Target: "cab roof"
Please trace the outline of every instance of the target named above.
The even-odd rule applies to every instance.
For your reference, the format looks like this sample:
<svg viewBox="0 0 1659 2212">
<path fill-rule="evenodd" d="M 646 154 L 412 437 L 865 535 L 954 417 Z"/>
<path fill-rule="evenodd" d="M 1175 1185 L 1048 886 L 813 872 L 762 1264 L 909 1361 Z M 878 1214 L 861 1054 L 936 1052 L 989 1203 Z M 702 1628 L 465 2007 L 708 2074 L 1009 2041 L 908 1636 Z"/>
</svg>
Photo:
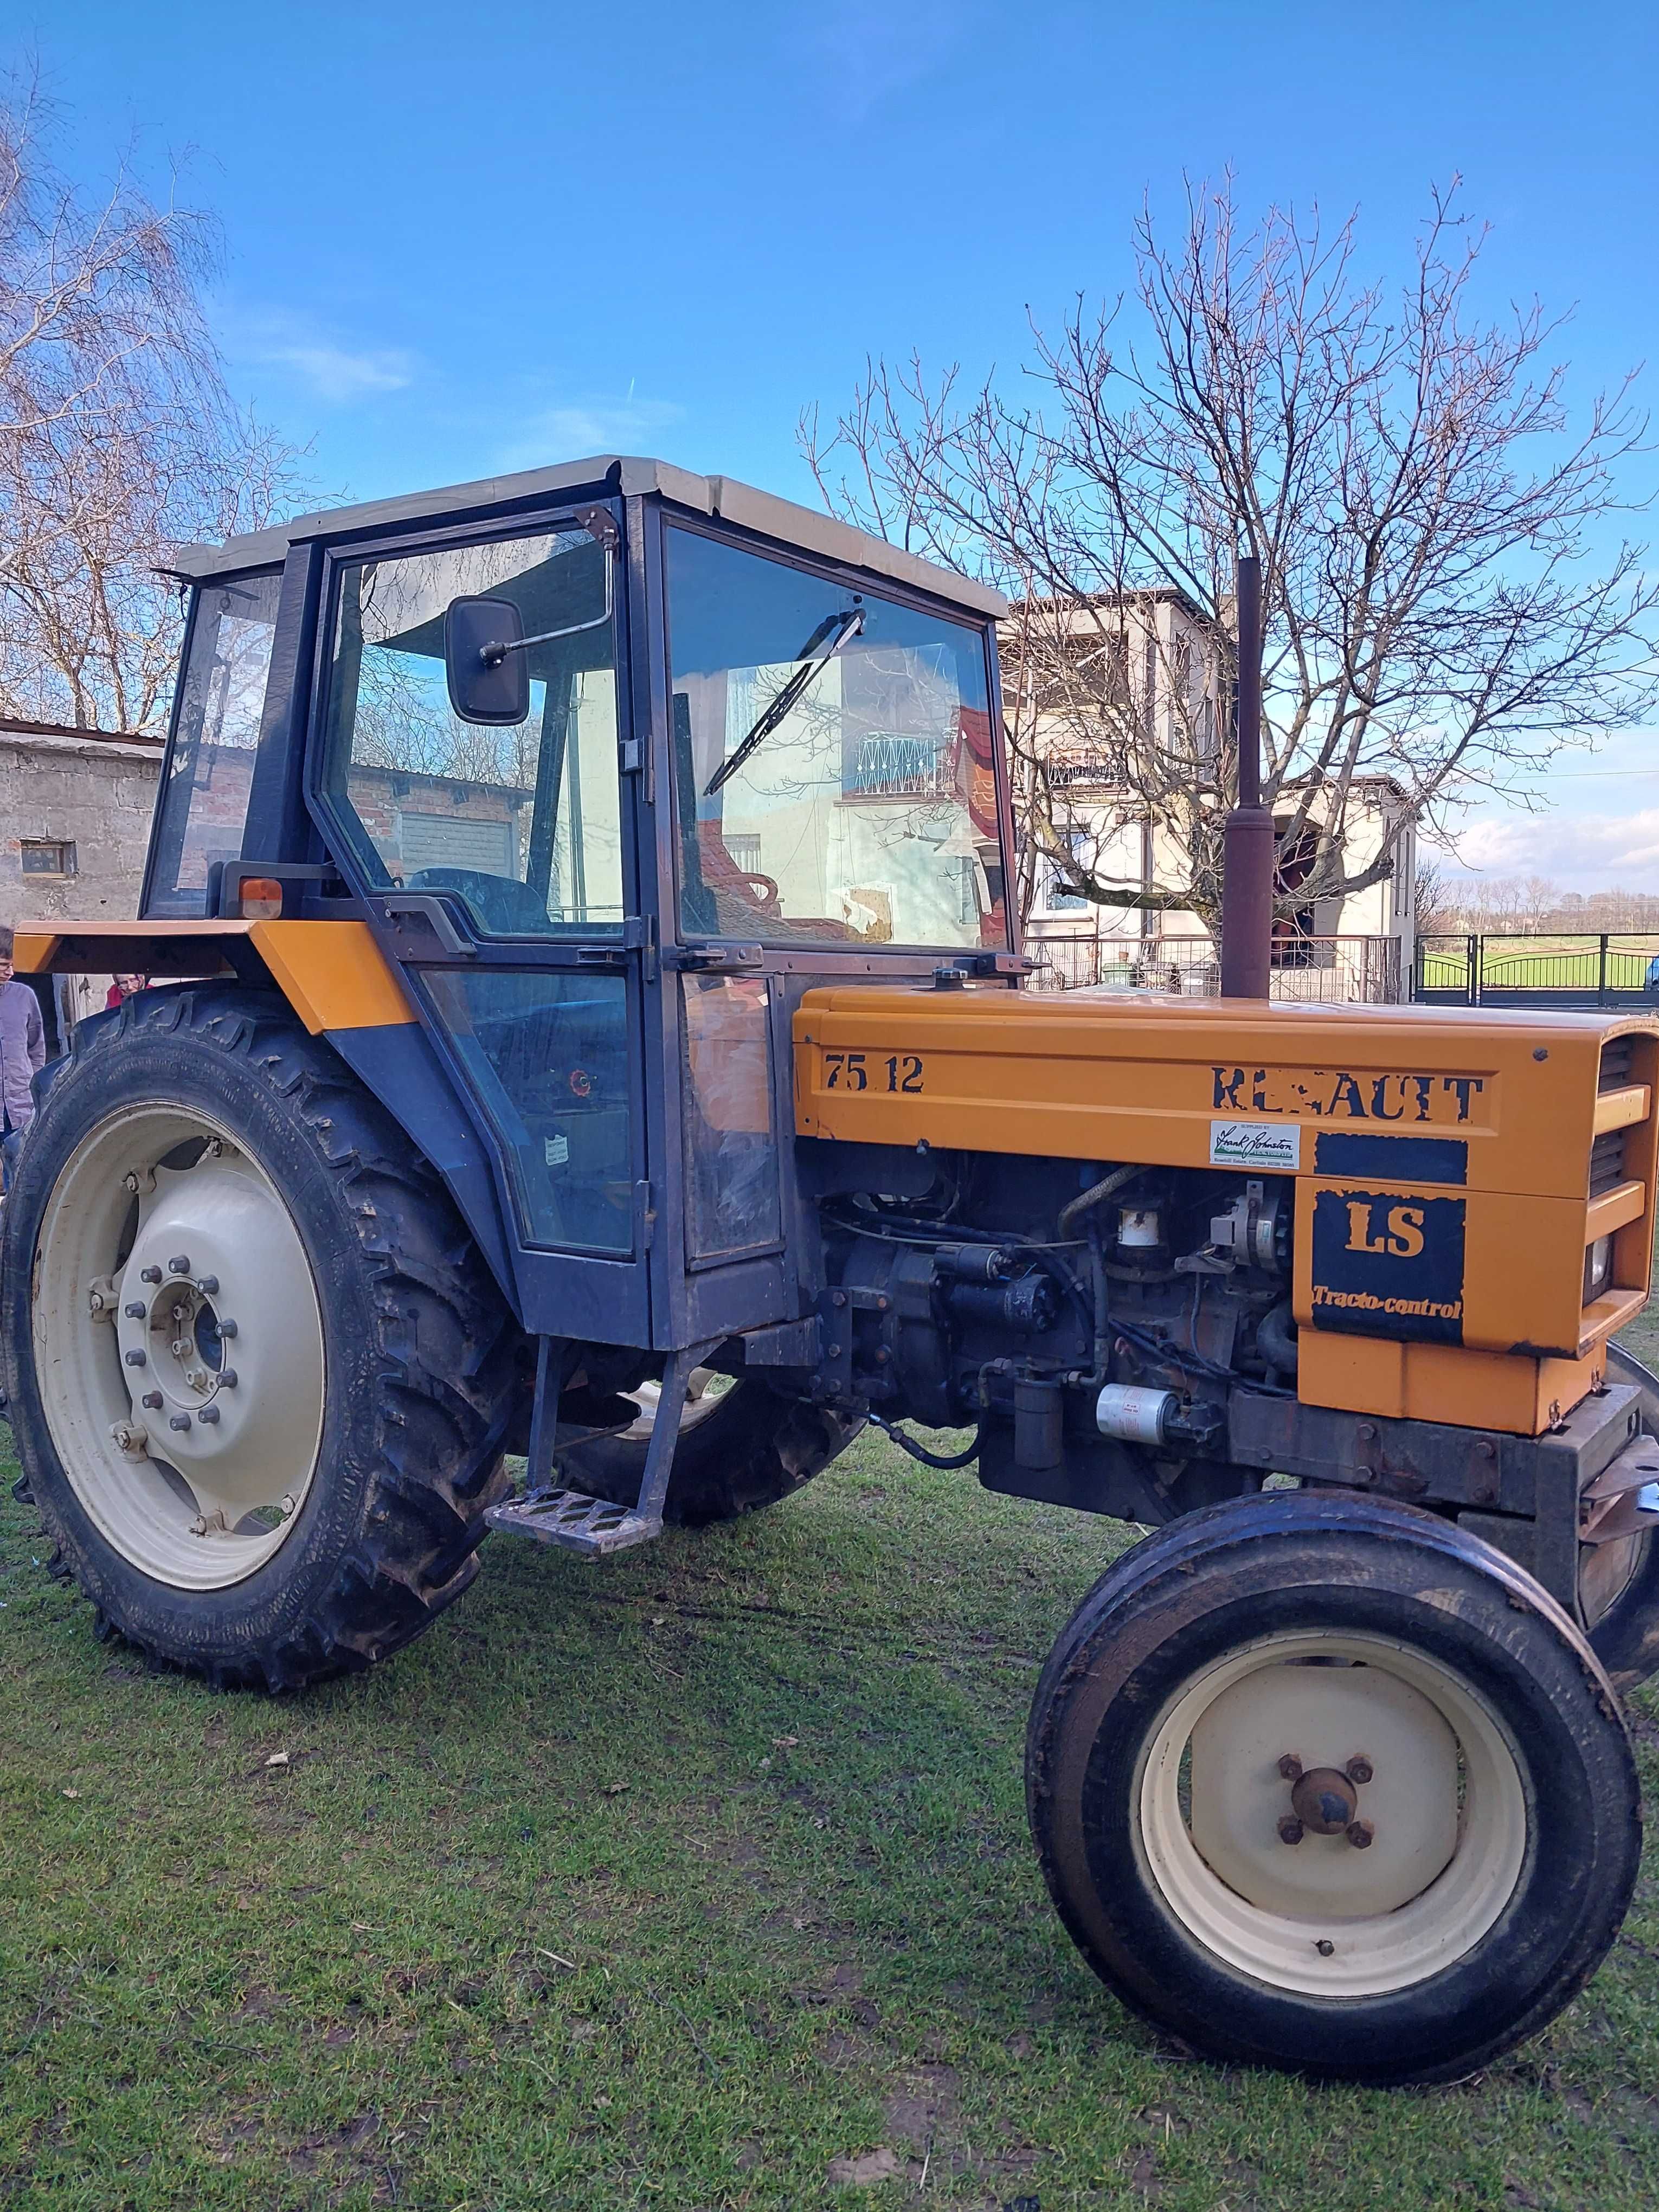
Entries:
<svg viewBox="0 0 1659 2212">
<path fill-rule="evenodd" d="M 195 581 L 282 562 L 293 543 L 322 536 L 375 533 L 389 526 L 509 509 L 584 489 L 630 495 L 656 493 L 675 503 L 805 550 L 933 593 L 983 617 L 1001 617 L 1009 606 L 1002 593 L 836 519 L 722 476 L 703 476 L 651 458 L 605 455 L 391 498 L 307 514 L 265 530 L 232 538 L 221 545 L 190 545 L 176 549 L 164 572 Z"/>
</svg>

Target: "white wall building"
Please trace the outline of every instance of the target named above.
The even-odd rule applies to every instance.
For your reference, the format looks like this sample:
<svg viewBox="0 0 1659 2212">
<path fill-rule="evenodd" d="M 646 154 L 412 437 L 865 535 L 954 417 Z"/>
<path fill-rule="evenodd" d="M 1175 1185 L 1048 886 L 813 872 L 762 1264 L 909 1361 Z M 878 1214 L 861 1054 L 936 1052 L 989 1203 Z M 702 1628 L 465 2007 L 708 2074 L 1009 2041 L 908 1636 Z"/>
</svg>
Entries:
<svg viewBox="0 0 1659 2212">
<path fill-rule="evenodd" d="M 1405 996 L 1413 951 L 1414 829 L 1398 829 L 1407 811 L 1407 793 L 1390 778 L 1358 777 L 1347 793 L 1345 852 L 1350 873 L 1362 872 L 1389 836 L 1397 834 L 1393 874 L 1349 897 L 1316 899 L 1280 929 L 1274 962 L 1275 995 L 1375 1000 Z M 1115 985 L 1209 992 L 1217 988 L 1217 954 L 1202 923 L 1193 912 L 1099 906 L 1070 886 L 1060 868 L 1036 855 L 1024 928 L 1028 951 L 1046 964 L 1038 983 Z M 1195 775 L 1214 757 L 1222 716 L 1218 678 L 1196 609 L 1181 592 L 1164 589 L 1103 600 L 1124 640 L 1115 653 L 1130 712 L 1146 739 L 1160 738 L 1172 756 L 1191 759 Z M 1182 878 L 1186 863 L 1172 832 L 1147 820 L 1139 797 L 1113 780 L 1111 742 L 1091 744 L 1082 709 L 1027 716 L 1057 793 L 1056 820 L 1091 873 L 1143 890 Z M 1100 624 L 1088 613 L 1066 617 L 1082 653 L 1099 653 Z M 1012 708 L 1022 678 L 1017 619 L 1007 643 L 1005 688 Z M 1285 797 L 1274 811 L 1281 833 L 1291 829 L 1295 802 Z"/>
</svg>

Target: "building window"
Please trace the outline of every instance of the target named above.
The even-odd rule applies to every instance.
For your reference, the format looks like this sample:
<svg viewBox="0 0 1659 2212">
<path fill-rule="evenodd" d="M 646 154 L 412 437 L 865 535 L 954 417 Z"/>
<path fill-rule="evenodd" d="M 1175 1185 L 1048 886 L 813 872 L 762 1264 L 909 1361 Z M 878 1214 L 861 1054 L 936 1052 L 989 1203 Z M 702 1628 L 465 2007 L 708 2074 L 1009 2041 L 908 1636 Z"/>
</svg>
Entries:
<svg viewBox="0 0 1659 2212">
<path fill-rule="evenodd" d="M 71 841 L 26 839 L 21 842 L 21 868 L 23 875 L 39 878 L 65 878 L 74 876 L 76 872 L 75 843 Z"/>
<path fill-rule="evenodd" d="M 724 838 L 726 848 L 735 867 L 740 875 L 750 878 L 758 875 L 761 868 L 761 838 L 759 834 L 727 832 Z"/>
</svg>

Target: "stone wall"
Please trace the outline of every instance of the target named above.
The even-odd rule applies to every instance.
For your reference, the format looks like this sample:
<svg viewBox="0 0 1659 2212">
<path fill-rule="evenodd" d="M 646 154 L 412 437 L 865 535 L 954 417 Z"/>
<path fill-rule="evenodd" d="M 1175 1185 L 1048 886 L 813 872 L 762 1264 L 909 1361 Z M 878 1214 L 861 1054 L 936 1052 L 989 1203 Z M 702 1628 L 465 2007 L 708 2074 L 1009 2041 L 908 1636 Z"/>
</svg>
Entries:
<svg viewBox="0 0 1659 2212">
<path fill-rule="evenodd" d="M 127 920 L 136 918 L 162 756 L 159 744 L 0 723 L 0 921 Z M 23 874 L 22 846 L 33 841 L 65 842 L 75 847 L 73 875 Z M 63 1017 L 70 1021 L 102 1006 L 108 978 L 60 979 Z"/>
</svg>

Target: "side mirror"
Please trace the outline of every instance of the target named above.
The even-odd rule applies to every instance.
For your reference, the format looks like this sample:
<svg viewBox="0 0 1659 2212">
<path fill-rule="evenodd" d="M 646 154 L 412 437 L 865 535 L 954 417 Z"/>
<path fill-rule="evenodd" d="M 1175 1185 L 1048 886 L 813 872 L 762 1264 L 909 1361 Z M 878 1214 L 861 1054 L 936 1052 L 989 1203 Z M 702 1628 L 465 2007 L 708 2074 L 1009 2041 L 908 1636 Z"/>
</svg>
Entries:
<svg viewBox="0 0 1659 2212">
<path fill-rule="evenodd" d="M 529 711 L 529 675 L 521 612 L 513 602 L 496 597 L 474 596 L 455 598 L 446 610 L 444 629 L 446 671 L 449 701 L 456 715 L 466 722 L 497 726 L 514 725 L 526 720 Z"/>
</svg>

